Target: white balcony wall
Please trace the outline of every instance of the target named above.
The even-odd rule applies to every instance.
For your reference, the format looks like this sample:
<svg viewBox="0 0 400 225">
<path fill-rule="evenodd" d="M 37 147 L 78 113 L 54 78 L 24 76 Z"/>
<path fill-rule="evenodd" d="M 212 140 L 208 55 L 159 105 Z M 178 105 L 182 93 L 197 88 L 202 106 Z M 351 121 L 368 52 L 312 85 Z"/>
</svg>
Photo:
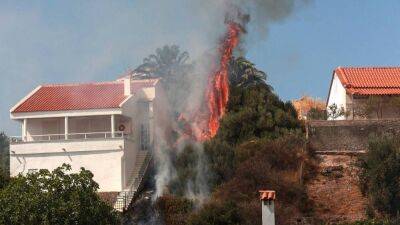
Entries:
<svg viewBox="0 0 400 225">
<path fill-rule="evenodd" d="M 18 144 L 10 145 L 10 170 L 11 176 L 15 176 L 20 173 L 25 174 L 31 171 L 42 169 L 52 170 L 60 166 L 64 163 L 70 164 L 74 172 L 78 172 L 82 166 L 91 171 L 94 175 L 94 180 L 99 184 L 101 192 L 117 192 L 123 190 L 123 174 L 127 174 L 124 170 L 130 169 L 131 165 L 127 165 L 135 162 L 135 150 L 129 145 L 130 141 L 122 138 L 117 139 L 89 140 L 74 140 L 51 142 L 29 142 Z M 126 161 L 126 168 L 123 167 L 123 161 Z"/>
</svg>

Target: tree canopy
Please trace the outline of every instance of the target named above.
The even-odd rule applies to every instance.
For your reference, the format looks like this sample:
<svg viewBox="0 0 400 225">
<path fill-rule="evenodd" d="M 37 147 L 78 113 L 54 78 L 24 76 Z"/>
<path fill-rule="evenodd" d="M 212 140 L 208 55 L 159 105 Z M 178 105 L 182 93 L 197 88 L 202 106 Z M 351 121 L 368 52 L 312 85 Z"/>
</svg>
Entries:
<svg viewBox="0 0 400 225">
<path fill-rule="evenodd" d="M 0 135 L 0 189 L 7 185 L 9 181 L 9 144 L 8 137 L 4 134 L 6 133 L 1 132 Z"/>
<path fill-rule="evenodd" d="M 8 138 L 5 133 L 1 132 L 0 133 L 0 177 L 1 175 L 6 176 L 8 176 L 9 172 L 9 143 Z"/>
<path fill-rule="evenodd" d="M 161 48 L 157 48 L 154 54 L 151 54 L 143 60 L 143 63 L 136 68 L 135 71 L 140 73 L 144 73 L 146 75 L 139 78 L 161 78 L 161 82 L 166 93 L 171 109 L 177 112 L 181 112 L 186 103 L 187 97 L 190 91 L 192 83 L 191 76 L 193 72 L 193 64 L 189 63 L 189 54 L 185 50 L 183 53 L 177 45 L 166 45 Z"/>
<path fill-rule="evenodd" d="M 283 196 L 277 207 L 277 212 L 281 215 L 278 219 L 279 224 L 287 224 L 296 216 L 304 215 L 310 203 L 301 180 L 312 170 L 312 164 L 302 134 L 302 124 L 298 119 L 296 111 L 291 103 L 282 101 L 274 92 L 272 87 L 267 83 L 267 75 L 244 57 L 238 57 L 230 59 L 229 66 L 229 99 L 225 115 L 220 121 L 220 126 L 216 136 L 201 146 L 189 142 L 179 150 L 171 150 L 171 160 L 176 173 L 167 188 L 170 195 L 159 198 L 158 210 L 164 219 L 165 225 L 186 224 L 198 225 L 217 224 L 226 225 L 249 224 L 260 224 L 261 220 L 258 190 L 266 188 L 276 189 Z M 196 76 L 188 76 L 191 72 L 186 52 L 181 53 L 178 47 L 166 46 L 156 50 L 156 53 L 147 57 L 139 68 L 143 72 L 148 72 L 151 77 L 160 77 L 172 101 L 176 99 L 176 95 L 188 96 L 191 89 L 181 89 L 181 84 L 176 80 L 186 82 L 186 88 L 197 81 L 192 79 Z M 204 193 L 204 185 L 212 195 L 206 204 L 194 211 L 197 199 L 192 203 L 184 200 L 190 185 L 189 195 Z M 174 109 L 183 109 L 171 104 Z"/>
<path fill-rule="evenodd" d="M 51 172 L 43 169 L 38 172 L 28 174 L 25 176 L 20 175 L 12 179 L 10 183 L 0 191 L 0 224 L 9 225 L 17 225 L 21 224 L 28 225 L 64 225 L 69 224 L 92 225 L 106 225 L 119 224 L 119 215 L 106 203 L 100 200 L 96 192 L 98 188 L 98 184 L 93 179 L 93 174 L 89 171 L 82 168 L 79 173 L 71 173 L 71 167 L 65 164 Z"/>
</svg>

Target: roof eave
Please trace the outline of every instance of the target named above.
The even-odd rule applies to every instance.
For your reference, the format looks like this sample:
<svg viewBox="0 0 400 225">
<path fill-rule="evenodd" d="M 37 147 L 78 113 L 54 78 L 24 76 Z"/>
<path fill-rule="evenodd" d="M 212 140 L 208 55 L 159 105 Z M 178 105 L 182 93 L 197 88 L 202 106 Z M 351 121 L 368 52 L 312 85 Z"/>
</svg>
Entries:
<svg viewBox="0 0 400 225">
<path fill-rule="evenodd" d="M 10 113 L 12 113 L 22 104 L 32 96 L 41 88 L 42 88 L 42 85 L 40 85 L 37 87 L 27 95 L 23 98 L 15 105 L 10 109 Z"/>
<path fill-rule="evenodd" d="M 24 112 L 13 112 L 10 114 L 10 118 L 14 120 L 24 119 L 43 118 L 65 117 L 72 117 L 91 116 L 112 115 L 121 115 L 122 113 L 122 108 L 117 107 L 119 108 L 114 108 L 92 109 L 76 110 L 54 111 L 46 111 Z"/>
</svg>

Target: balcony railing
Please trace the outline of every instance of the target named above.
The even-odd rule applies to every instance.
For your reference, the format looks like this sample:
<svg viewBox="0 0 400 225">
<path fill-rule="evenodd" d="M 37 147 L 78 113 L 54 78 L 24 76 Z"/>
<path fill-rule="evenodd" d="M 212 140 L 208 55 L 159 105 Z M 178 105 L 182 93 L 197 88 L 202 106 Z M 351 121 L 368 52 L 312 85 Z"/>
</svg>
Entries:
<svg viewBox="0 0 400 225">
<path fill-rule="evenodd" d="M 120 138 L 124 138 L 126 134 L 122 132 L 117 131 L 113 133 L 111 132 L 100 132 L 80 133 L 58 134 L 33 135 L 27 136 L 29 137 L 24 138 L 20 136 L 16 136 L 10 137 L 10 143 L 13 144 L 29 142 L 47 142 L 52 141 L 73 140 L 78 140 L 99 139 L 107 139 Z"/>
</svg>

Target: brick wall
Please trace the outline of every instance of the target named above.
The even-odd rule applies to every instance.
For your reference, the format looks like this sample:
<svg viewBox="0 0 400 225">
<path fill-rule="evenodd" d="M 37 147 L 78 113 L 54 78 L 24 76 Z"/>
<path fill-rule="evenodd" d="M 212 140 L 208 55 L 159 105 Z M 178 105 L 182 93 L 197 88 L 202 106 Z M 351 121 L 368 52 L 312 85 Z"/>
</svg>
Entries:
<svg viewBox="0 0 400 225">
<path fill-rule="evenodd" d="M 389 120 L 353 120 L 331 121 L 311 121 L 307 122 L 307 129 L 310 145 L 317 151 L 341 151 L 345 152 L 362 151 L 367 150 L 369 137 L 372 135 L 380 135 L 387 133 L 398 135 L 400 134 L 400 119 L 391 119 Z"/>
</svg>

